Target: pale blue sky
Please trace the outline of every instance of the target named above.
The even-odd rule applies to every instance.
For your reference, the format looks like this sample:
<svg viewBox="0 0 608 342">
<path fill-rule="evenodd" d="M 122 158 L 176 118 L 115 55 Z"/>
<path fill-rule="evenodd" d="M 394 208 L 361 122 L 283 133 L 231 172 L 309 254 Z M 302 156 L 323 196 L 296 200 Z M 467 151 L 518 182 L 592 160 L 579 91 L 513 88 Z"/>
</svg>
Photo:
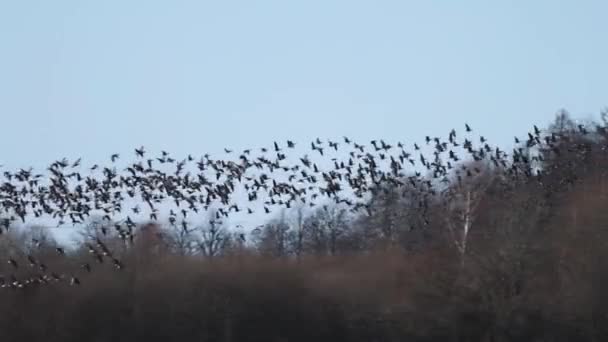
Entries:
<svg viewBox="0 0 608 342">
<path fill-rule="evenodd" d="M 533 124 L 545 124 L 562 106 L 577 116 L 595 115 L 607 104 L 608 56 L 608 1 L 428 1 L 327 1 L 147 1 L 22 1 L 0 0 L 0 163 L 10 167 L 41 166 L 56 158 L 84 156 L 93 162 L 106 157 L 113 152 L 132 153 L 132 148 L 143 144 L 155 150 L 163 148 L 179 154 L 218 152 L 225 146 L 240 148 L 270 145 L 273 140 L 288 138 L 307 144 L 313 137 L 336 138 L 346 134 L 361 140 L 380 138 L 419 142 L 424 135 L 441 135 L 466 121 L 494 141 L 507 144 L 515 133 L 522 134 Z"/>
</svg>

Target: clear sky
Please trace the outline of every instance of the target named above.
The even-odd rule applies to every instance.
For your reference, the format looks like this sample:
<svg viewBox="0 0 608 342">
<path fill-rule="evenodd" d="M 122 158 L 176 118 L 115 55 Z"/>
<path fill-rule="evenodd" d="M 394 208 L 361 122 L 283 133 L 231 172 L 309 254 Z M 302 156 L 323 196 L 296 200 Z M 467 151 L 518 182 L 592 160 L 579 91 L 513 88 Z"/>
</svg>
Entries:
<svg viewBox="0 0 608 342">
<path fill-rule="evenodd" d="M 408 142 L 421 141 L 425 134 L 442 135 L 465 121 L 495 142 L 508 143 L 514 134 L 524 134 L 532 124 L 546 124 L 558 109 L 565 108 L 578 117 L 596 115 L 608 102 L 606 83 L 608 79 L 608 27 L 606 20 L 608 1 L 557 0 L 487 1 L 357 1 L 353 0 L 257 1 L 112 1 L 20 1 L 0 0 L 0 164 L 10 167 L 42 166 L 57 158 L 84 156 L 86 161 L 105 159 L 113 152 L 132 153 L 132 148 L 144 144 L 153 150 L 166 149 L 177 154 L 219 153 L 225 147 L 240 148 L 270 145 L 273 140 L 289 138 L 306 144 L 313 138 L 338 138 L 345 134 L 366 142 L 375 137 Z"/>
</svg>

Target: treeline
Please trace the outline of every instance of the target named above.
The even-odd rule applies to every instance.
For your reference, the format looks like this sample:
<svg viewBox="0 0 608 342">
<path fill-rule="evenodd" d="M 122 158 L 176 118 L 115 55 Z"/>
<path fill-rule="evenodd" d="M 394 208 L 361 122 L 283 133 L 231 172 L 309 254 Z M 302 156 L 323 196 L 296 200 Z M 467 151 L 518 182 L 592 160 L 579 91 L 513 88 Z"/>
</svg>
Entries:
<svg viewBox="0 0 608 342">
<path fill-rule="evenodd" d="M 436 193 L 419 192 L 415 187 L 387 185 L 374 190 L 367 213 L 355 216 L 338 205 L 319 206 L 314 212 L 296 207 L 251 232 L 207 222 L 192 230 L 143 224 L 132 242 L 112 233 L 112 227 L 92 222 L 83 233 L 83 245 L 62 255 L 42 228 L 1 235 L 1 259 L 19 261 L 18 267 L 4 262 L 0 267 L 5 286 L 0 291 L 0 338 L 4 341 L 399 341 L 599 341 L 608 339 L 608 211 L 604 209 L 608 193 L 608 135 L 602 122 L 580 128 L 563 112 L 543 131 L 548 137 L 559 136 L 556 142 L 538 147 L 518 145 L 515 152 L 525 168 L 521 177 L 508 166 L 482 161 L 466 161 L 454 167 L 468 172 L 451 174 L 455 181 L 435 187 Z M 35 277 L 41 270 L 28 266 L 26 255 L 45 262 L 46 272 L 55 274 L 48 282 L 34 286 L 11 286 L 11 280 Z M 96 260 L 86 246 L 101 241 L 124 266 L 119 269 L 107 255 Z M 437 182 L 429 173 L 429 182 Z"/>
</svg>

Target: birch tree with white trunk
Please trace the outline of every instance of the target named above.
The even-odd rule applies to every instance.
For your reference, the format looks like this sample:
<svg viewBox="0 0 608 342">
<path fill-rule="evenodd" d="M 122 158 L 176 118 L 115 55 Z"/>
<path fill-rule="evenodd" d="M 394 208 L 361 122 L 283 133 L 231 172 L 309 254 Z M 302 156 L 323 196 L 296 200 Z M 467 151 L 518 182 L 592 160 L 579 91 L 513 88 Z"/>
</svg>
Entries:
<svg viewBox="0 0 608 342">
<path fill-rule="evenodd" d="M 465 257 L 467 253 L 468 244 L 472 228 L 478 213 L 478 208 L 485 195 L 488 188 L 494 180 L 494 176 L 487 172 L 483 172 L 453 185 L 445 191 L 445 222 L 449 235 L 451 241 L 460 255 L 461 263 L 464 264 Z"/>
</svg>

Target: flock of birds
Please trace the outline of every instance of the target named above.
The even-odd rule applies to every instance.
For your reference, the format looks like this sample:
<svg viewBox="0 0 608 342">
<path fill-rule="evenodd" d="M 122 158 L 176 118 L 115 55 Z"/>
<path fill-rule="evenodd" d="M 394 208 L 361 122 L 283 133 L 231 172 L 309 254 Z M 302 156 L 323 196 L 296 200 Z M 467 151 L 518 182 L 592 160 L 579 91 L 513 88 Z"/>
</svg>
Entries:
<svg viewBox="0 0 608 342">
<path fill-rule="evenodd" d="M 93 165 L 84 169 L 80 159 L 71 162 L 65 159 L 53 162 L 45 174 L 23 169 L 14 172 L 4 171 L 0 180 L 0 235 L 18 222 L 24 223 L 30 218 L 50 218 L 59 224 L 84 224 L 95 215 L 103 220 L 102 234 L 106 236 L 111 228 L 127 242 L 134 240 L 138 218 L 142 216 L 152 221 L 167 219 L 170 225 L 188 231 L 191 225 L 189 218 L 213 210 L 213 221 L 220 221 L 238 213 L 251 215 L 261 212 L 269 215 L 278 207 L 291 208 L 295 206 L 326 207 L 332 203 L 348 207 L 351 211 L 372 215 L 370 196 L 389 188 L 404 189 L 403 193 L 415 191 L 420 199 L 415 208 L 421 215 L 423 224 L 428 224 L 427 210 L 431 199 L 442 194 L 449 188 L 481 173 L 484 165 L 501 171 L 504 176 L 541 180 L 543 170 L 535 167 L 535 162 L 542 162 L 542 154 L 530 155 L 528 151 L 535 148 L 560 153 L 560 133 L 543 133 L 536 125 L 526 138 L 514 138 L 516 146 L 510 153 L 489 145 L 485 137 L 476 135 L 467 123 L 462 136 L 452 129 L 445 138 L 426 136 L 423 143 L 409 146 L 400 142 L 393 144 L 374 139 L 367 144 L 360 144 L 346 137 L 336 141 L 313 140 L 307 153 L 291 160 L 287 152 L 297 147 L 293 141 L 275 142 L 269 147 L 236 151 L 225 149 L 225 157 L 217 160 L 207 154 L 197 159 L 190 155 L 178 160 L 166 152 L 151 157 L 144 147 L 134 149 L 135 160 L 122 168 L 118 168 L 121 158 L 119 154 L 110 155 L 109 166 Z M 7 262 L 14 271 L 26 267 L 36 271 L 34 276 L 19 279 L 13 275 L 0 278 L 0 288 L 19 288 L 65 281 L 72 285 L 80 284 L 80 278 L 50 272 L 44 263 L 25 253 L 21 258 L 11 257 Z M 93 262 L 102 263 L 107 260 L 118 270 L 125 267 L 98 237 L 86 245 Z M 91 272 L 91 263 L 81 265 L 81 271 Z M 579 133 L 588 134 L 586 126 L 578 125 Z M 66 251 L 57 246 L 57 254 L 64 256 Z M 33 241 L 35 246 L 40 247 L 40 241 Z M 315 161 L 317 154 L 322 161 Z"/>
</svg>

